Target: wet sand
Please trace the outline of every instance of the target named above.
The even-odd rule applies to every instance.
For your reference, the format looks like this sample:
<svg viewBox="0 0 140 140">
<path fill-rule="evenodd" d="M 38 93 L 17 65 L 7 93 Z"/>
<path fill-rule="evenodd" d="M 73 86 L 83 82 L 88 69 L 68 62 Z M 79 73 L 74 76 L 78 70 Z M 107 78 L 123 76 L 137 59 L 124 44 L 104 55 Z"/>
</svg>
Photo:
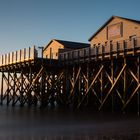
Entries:
<svg viewBox="0 0 140 140">
<path fill-rule="evenodd" d="M 98 113 L 91 111 L 75 111 L 60 109 L 45 109 L 41 110 L 36 108 L 18 107 L 12 107 L 0 106 L 0 140 L 95 140 L 140 140 L 140 117 L 137 116 L 137 114 L 133 114 L 103 113 Z"/>
</svg>

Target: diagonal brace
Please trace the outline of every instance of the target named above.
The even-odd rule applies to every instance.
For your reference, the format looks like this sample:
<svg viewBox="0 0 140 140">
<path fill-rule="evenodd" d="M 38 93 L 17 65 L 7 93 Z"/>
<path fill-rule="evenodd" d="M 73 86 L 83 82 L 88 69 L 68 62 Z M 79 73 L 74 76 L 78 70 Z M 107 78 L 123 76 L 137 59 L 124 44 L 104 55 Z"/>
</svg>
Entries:
<svg viewBox="0 0 140 140">
<path fill-rule="evenodd" d="M 122 109 L 123 110 L 124 110 L 133 97 L 135 94 L 139 89 L 140 87 L 140 83 L 131 95 L 127 101 L 124 105 Z"/>
<path fill-rule="evenodd" d="M 88 88 L 84 96 L 78 105 L 77 108 L 79 108 L 84 100 L 89 91 L 95 82 L 99 75 L 102 71 L 104 66 L 102 65 L 100 69 L 96 75 L 92 82 Z"/>
<path fill-rule="evenodd" d="M 29 92 L 35 82 L 36 82 L 43 70 L 44 69 L 43 66 L 42 67 L 33 81 L 30 86 L 27 93 Z"/>
<path fill-rule="evenodd" d="M 75 78 L 74 84 L 72 84 L 73 87 L 71 91 L 70 90 L 70 95 L 73 93 L 75 86 L 79 76 L 81 71 L 81 67 L 80 67 L 77 74 L 76 79 Z"/>
<path fill-rule="evenodd" d="M 111 88 L 106 96 L 103 101 L 99 108 L 100 111 L 102 107 L 110 94 L 114 88 L 118 81 L 121 75 L 125 69 L 126 68 L 126 64 L 125 64 L 117 77 Z"/>
</svg>

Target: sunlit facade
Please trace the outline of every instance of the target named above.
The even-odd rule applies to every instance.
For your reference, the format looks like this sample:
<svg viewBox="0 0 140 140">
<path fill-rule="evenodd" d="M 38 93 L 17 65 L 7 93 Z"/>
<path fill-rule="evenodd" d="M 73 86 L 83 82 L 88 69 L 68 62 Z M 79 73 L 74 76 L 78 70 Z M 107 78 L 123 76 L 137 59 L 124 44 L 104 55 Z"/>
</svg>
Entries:
<svg viewBox="0 0 140 140">
<path fill-rule="evenodd" d="M 102 45 L 105 46 L 109 46 L 110 43 L 119 42 L 117 41 L 126 40 L 131 40 L 131 39 L 136 37 L 140 37 L 140 21 L 130 19 L 114 16 L 112 16 L 106 23 L 93 34 L 89 40 L 91 47 L 98 47 Z"/>
</svg>

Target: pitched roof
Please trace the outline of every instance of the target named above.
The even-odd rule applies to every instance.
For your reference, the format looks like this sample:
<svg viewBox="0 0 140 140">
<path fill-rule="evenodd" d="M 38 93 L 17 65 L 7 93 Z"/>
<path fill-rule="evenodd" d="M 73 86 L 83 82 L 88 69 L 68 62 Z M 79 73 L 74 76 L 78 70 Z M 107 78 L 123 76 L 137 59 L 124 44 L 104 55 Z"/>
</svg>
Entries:
<svg viewBox="0 0 140 140">
<path fill-rule="evenodd" d="M 87 43 L 76 42 L 68 41 L 67 41 L 55 39 L 54 39 L 50 41 L 48 45 L 44 48 L 44 50 L 53 42 L 51 41 L 55 41 L 54 40 L 58 42 L 64 46 L 64 48 L 75 49 L 85 48 L 91 46 Z"/>
<path fill-rule="evenodd" d="M 132 22 L 136 22 L 134 23 L 140 24 L 140 21 L 138 20 L 131 19 L 117 16 L 113 16 L 109 18 L 97 31 L 90 37 L 88 41 L 92 41 L 90 40 L 101 31 L 112 19 L 117 18 L 118 18 L 131 21 Z"/>
<path fill-rule="evenodd" d="M 62 44 L 63 44 L 65 48 L 71 48 L 76 49 L 83 48 L 91 46 L 90 45 L 86 43 L 76 42 L 69 41 L 59 40 L 56 39 L 56 41 L 57 41 Z"/>
</svg>

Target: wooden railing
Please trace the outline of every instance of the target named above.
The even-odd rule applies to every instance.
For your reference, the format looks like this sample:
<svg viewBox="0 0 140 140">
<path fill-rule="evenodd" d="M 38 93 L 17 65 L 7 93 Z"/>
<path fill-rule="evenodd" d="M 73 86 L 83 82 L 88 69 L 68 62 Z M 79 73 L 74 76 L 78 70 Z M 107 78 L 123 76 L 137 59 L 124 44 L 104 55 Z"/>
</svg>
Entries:
<svg viewBox="0 0 140 140">
<path fill-rule="evenodd" d="M 138 52 L 139 49 L 140 51 L 140 37 L 136 37 L 138 38 L 134 38 L 131 40 L 121 40 L 117 42 L 110 43 L 109 45 L 103 45 L 91 47 L 75 50 L 70 51 L 61 53 L 59 55 L 59 62 L 67 62 L 76 60 L 91 59 L 97 59 L 97 58 L 101 59 L 114 56 L 130 55 L 132 54 L 133 55 Z"/>
<path fill-rule="evenodd" d="M 59 53 L 58 60 L 59 58 L 59 62 L 71 62 L 75 61 L 75 60 L 79 62 L 80 61 L 92 59 L 101 59 L 108 58 L 125 55 L 135 55 L 135 53 L 140 53 L 140 37 L 138 37 L 131 40 L 121 40 L 117 42 L 110 43 L 109 45 L 103 45 L 91 47 L 75 50 Z M 0 67 L 18 63 L 33 60 L 38 57 L 37 55 L 37 51 L 34 45 L 34 47 L 24 49 L 13 52 L 6 54 L 0 56 Z"/>
<path fill-rule="evenodd" d="M 33 47 L 29 48 L 31 47 L 28 48 L 24 48 L 24 49 L 13 52 L 11 52 L 7 54 L 1 55 L 0 58 L 0 66 L 4 66 L 17 63 L 24 62 L 32 60 L 36 59 L 34 58 L 38 56 L 37 55 L 36 50 L 34 45 Z"/>
</svg>

